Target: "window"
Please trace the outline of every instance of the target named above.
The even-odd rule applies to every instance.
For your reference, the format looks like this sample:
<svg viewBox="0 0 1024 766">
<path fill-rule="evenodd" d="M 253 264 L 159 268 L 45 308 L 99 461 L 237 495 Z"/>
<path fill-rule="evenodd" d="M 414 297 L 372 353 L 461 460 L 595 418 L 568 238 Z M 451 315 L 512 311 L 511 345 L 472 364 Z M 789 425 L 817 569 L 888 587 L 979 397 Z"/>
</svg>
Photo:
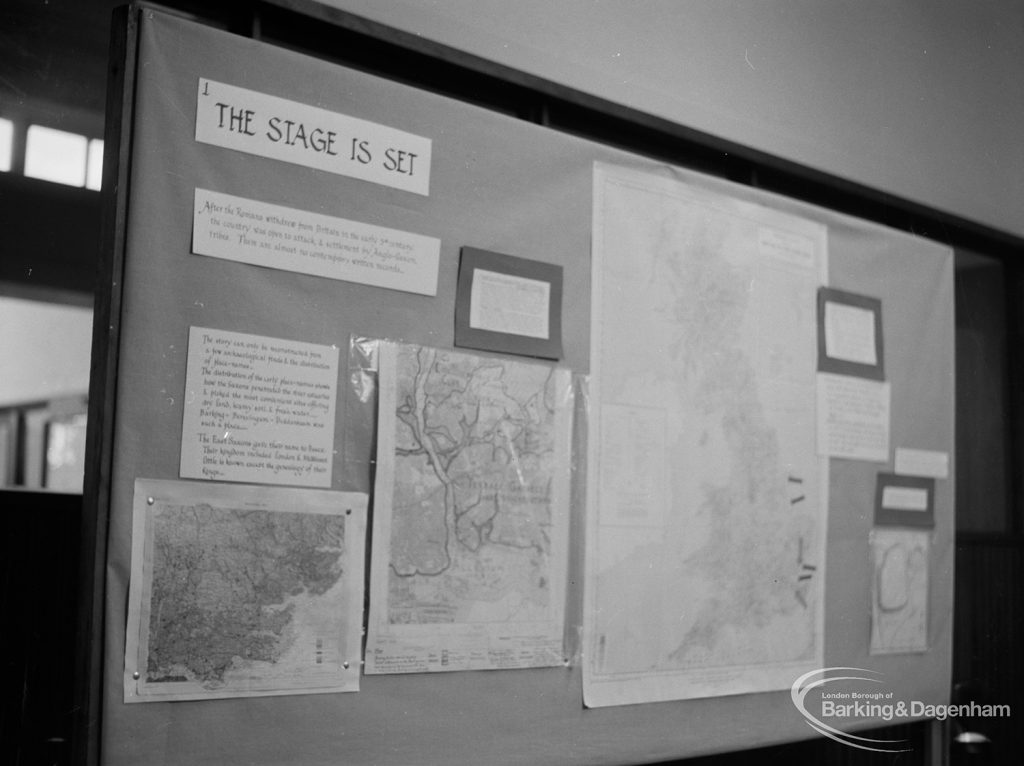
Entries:
<svg viewBox="0 0 1024 766">
<path fill-rule="evenodd" d="M 4 119 L 0 119 L 0 171 L 7 172 L 11 171 L 11 166 L 13 150 L 13 141 L 14 127 L 11 121 Z"/>
<path fill-rule="evenodd" d="M 28 129 L 27 136 L 24 174 L 29 177 L 80 187 L 85 185 L 88 142 L 85 136 L 32 124 Z"/>
</svg>

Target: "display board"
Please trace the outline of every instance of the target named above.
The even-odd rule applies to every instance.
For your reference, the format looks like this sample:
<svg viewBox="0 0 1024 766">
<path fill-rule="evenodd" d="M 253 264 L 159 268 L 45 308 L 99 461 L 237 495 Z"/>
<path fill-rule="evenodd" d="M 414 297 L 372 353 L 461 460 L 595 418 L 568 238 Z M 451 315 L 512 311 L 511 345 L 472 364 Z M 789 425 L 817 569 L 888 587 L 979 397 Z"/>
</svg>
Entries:
<svg viewBox="0 0 1024 766">
<path fill-rule="evenodd" d="M 136 78 L 122 128 L 126 184 L 117 190 L 126 214 L 123 267 L 109 275 L 113 338 L 118 338 L 111 445 L 93 460 L 110 475 L 100 757 L 106 764 L 139 763 L 640 763 L 815 737 L 789 689 L 587 709 L 583 700 L 583 594 L 586 518 L 586 430 L 599 403 L 589 397 L 595 162 L 803 219 L 827 237 L 829 288 L 877 300 L 882 309 L 889 445 L 881 458 L 830 458 L 824 574 L 816 580 L 823 612 L 822 666 L 861 668 L 874 673 L 906 700 L 935 705 L 948 701 L 952 633 L 953 469 L 932 481 L 924 646 L 886 645 L 900 653 L 880 654 L 872 633 L 872 589 L 880 580 L 872 559 L 878 474 L 892 472 L 891 448 L 903 447 L 953 455 L 953 272 L 951 251 L 930 242 L 806 205 L 667 166 L 151 10 L 142 10 L 126 67 Z M 133 509 L 187 507 L 213 536 L 253 535 L 251 514 L 203 500 L 201 488 L 247 487 L 254 504 L 269 502 L 260 484 L 290 495 L 273 512 L 305 497 L 370 495 L 372 529 L 375 447 L 373 348 L 352 339 L 384 339 L 443 350 L 454 347 L 460 252 L 467 247 L 561 267 L 561 368 L 576 378 L 572 500 L 551 511 L 568 516 L 563 662 L 528 662 L 510 669 L 364 674 L 354 684 L 352 645 L 316 647 L 329 662 L 346 663 L 336 685 L 316 694 L 289 694 L 207 669 L 221 682 L 246 688 L 230 699 L 125 702 L 134 675 L 151 669 L 125 665 L 129 589 L 147 550 L 133 535 Z M 506 333 L 524 324 L 490 310 L 524 287 L 534 296 L 551 294 L 538 272 L 516 267 L 486 282 L 490 325 Z M 301 567 L 273 587 L 320 597 L 350 562 L 339 544 L 322 551 L 314 574 Z M 827 344 L 835 355 L 869 362 L 860 313 L 838 307 Z M 185 501 L 147 495 L 146 487 L 185 480 L 200 493 Z M 311 555 L 304 521 L 277 560 L 293 562 L 293 549 Z M 337 542 L 348 533 L 332 520 L 336 509 L 311 519 Z M 871 712 L 849 723 L 853 730 L 886 722 Z M 196 546 L 219 560 L 210 535 L 199 535 Z M 170 681 L 185 672 L 172 663 L 159 671 Z M 347 611 L 346 632 L 360 615 Z M 483 521 L 474 533 L 495 534 Z M 278 572 L 273 556 L 261 566 Z"/>
</svg>

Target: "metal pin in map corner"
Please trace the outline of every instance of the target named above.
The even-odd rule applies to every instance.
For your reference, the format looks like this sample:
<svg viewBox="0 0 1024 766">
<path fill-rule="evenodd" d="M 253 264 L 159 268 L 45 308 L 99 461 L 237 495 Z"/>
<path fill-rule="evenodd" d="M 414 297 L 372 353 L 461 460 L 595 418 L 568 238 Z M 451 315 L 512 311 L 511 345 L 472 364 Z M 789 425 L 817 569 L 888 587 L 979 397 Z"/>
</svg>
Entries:
<svg viewBox="0 0 1024 766">
<path fill-rule="evenodd" d="M 134 680 L 138 680 L 140 678 L 140 674 L 138 671 L 134 671 L 132 675 Z"/>
<path fill-rule="evenodd" d="M 152 505 L 156 502 L 154 498 L 150 496 L 151 497 L 147 497 L 147 503 L 148 505 Z"/>
</svg>

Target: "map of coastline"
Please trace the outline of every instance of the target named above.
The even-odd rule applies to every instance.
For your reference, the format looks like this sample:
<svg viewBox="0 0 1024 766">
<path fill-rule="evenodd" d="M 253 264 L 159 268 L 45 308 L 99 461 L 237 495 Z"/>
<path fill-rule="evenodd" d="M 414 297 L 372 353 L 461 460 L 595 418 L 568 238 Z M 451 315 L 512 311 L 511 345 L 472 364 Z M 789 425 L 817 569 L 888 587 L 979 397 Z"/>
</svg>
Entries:
<svg viewBox="0 0 1024 766">
<path fill-rule="evenodd" d="M 346 690 L 353 678 L 344 662 L 350 659 L 353 634 L 349 622 L 355 619 L 358 632 L 361 601 L 351 614 L 353 589 L 362 590 L 361 552 L 353 557 L 364 522 L 365 495 L 360 506 L 338 507 L 348 493 L 238 487 L 198 488 L 187 482 L 152 482 L 160 487 L 135 514 L 142 555 L 135 554 L 126 669 L 135 668 L 128 690 L 130 700 L 177 699 Z"/>
<path fill-rule="evenodd" d="M 373 538 L 387 546 L 374 574 L 368 673 L 489 667 L 526 667 L 560 663 L 567 512 L 567 372 L 556 367 L 410 345 L 384 344 L 381 355 L 381 413 L 377 496 L 380 519 Z"/>
<path fill-rule="evenodd" d="M 225 676 L 260 663 L 277 663 L 297 640 L 293 625 L 297 596 L 323 597 L 343 575 L 344 517 L 215 508 L 204 503 L 194 506 L 162 506 L 153 515 L 153 570 L 146 682 L 194 681 L 210 689 L 225 685 Z"/>
</svg>

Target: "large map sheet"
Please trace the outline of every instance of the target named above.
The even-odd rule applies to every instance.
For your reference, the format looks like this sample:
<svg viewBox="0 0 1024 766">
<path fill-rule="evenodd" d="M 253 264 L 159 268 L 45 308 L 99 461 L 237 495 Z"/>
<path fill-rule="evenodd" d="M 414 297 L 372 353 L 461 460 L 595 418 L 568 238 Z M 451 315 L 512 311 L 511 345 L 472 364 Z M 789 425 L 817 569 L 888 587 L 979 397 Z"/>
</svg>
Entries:
<svg viewBox="0 0 1024 766">
<path fill-rule="evenodd" d="M 371 564 L 371 595 L 365 672 L 388 673 L 551 666 L 562 663 L 569 507 L 571 392 L 569 371 L 546 365 L 387 342 L 379 345 L 379 417 Z"/>
<path fill-rule="evenodd" d="M 124 678 L 125 702 L 140 702 L 349 691 L 358 691 L 363 600 L 366 494 L 194 482 L 138 479 L 135 486 L 132 561 Z"/>
<path fill-rule="evenodd" d="M 825 227 L 669 178 L 599 164 L 595 166 L 591 378 L 592 410 L 588 454 L 587 558 L 584 617 L 584 698 L 589 707 L 730 694 L 788 688 L 800 673 L 822 665 L 824 547 L 827 504 L 827 465 L 815 453 L 816 293 L 828 274 Z"/>
</svg>

